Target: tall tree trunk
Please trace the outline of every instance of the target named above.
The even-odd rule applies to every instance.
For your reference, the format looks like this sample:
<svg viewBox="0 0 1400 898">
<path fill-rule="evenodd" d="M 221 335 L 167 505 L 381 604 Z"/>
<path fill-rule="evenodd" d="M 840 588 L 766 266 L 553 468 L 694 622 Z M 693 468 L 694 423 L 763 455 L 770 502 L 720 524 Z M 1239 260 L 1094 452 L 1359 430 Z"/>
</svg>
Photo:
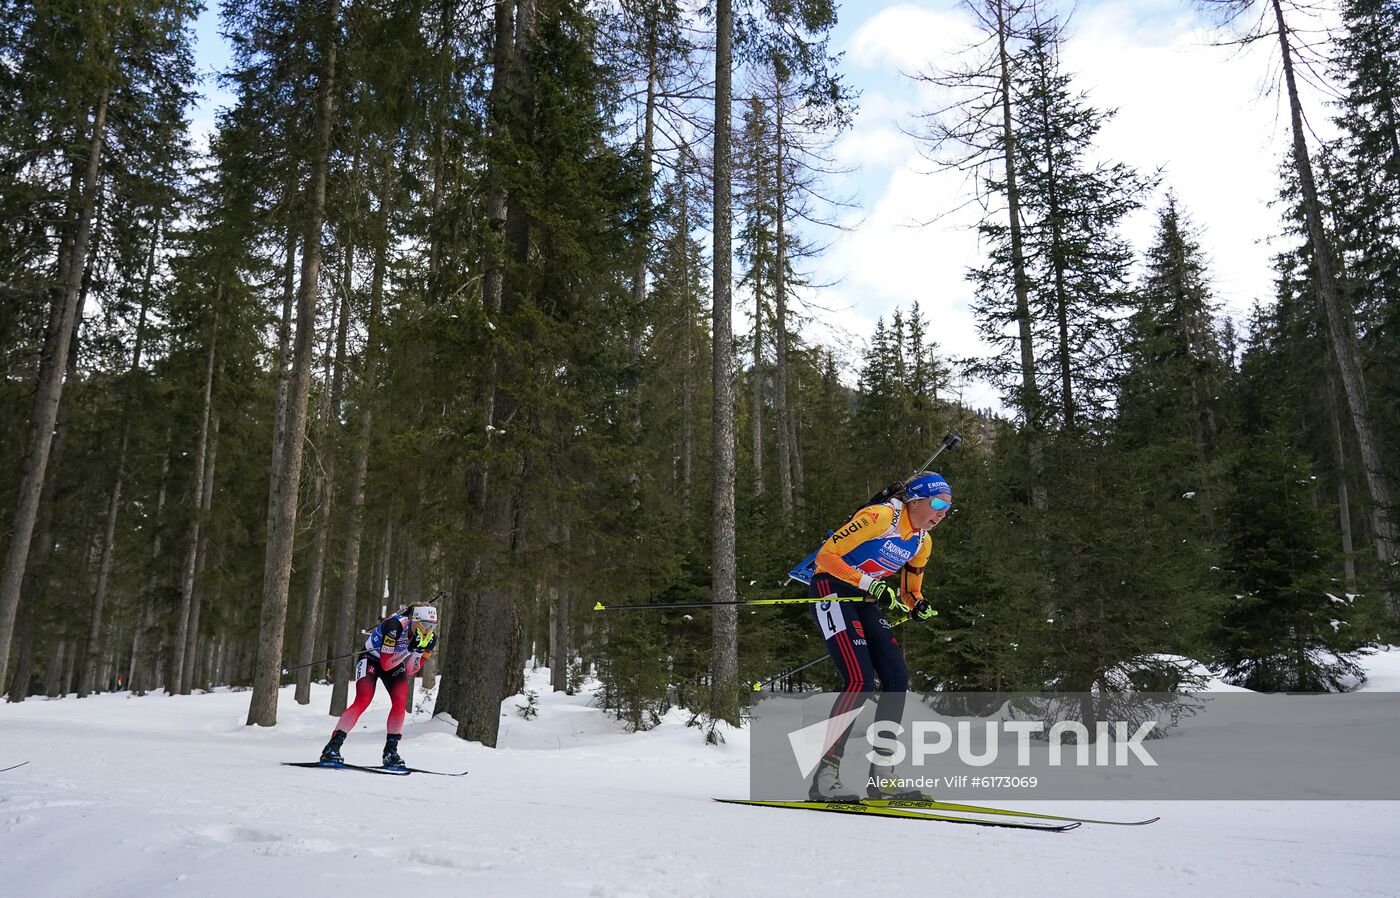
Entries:
<svg viewBox="0 0 1400 898">
<path fill-rule="evenodd" d="M 519 613 L 514 613 L 510 620 L 511 625 L 507 634 L 506 665 L 506 675 L 504 684 L 500 691 L 504 693 L 502 700 L 510 696 L 524 694 L 524 671 L 529 658 L 529 644 L 525 634 L 524 617 Z M 496 706 L 499 710 L 499 700 Z"/>
<path fill-rule="evenodd" d="M 446 170 L 452 160 L 446 149 L 446 134 L 447 116 L 439 114 L 435 118 L 431 159 L 432 181 L 430 206 L 428 260 L 428 291 L 431 296 L 439 296 L 441 287 L 439 280 L 441 266 L 443 229 L 442 213 L 446 191 Z M 439 10 L 438 41 L 435 52 L 439 68 L 437 86 L 439 108 L 445 110 L 453 108 L 452 92 L 456 81 L 453 63 L 455 59 L 451 43 L 457 6 L 456 0 L 443 0 Z"/>
<path fill-rule="evenodd" d="M 176 621 L 168 691 L 173 694 L 189 694 L 182 677 L 187 667 L 185 663 L 195 585 L 199 540 L 204 504 L 205 467 L 208 453 L 217 339 L 217 319 L 209 339 L 202 399 L 201 421 L 196 442 L 194 473 L 180 584 L 180 604 Z M 222 298 L 222 284 L 217 295 Z"/>
<path fill-rule="evenodd" d="M 212 420 L 204 465 L 202 486 L 200 492 L 201 500 L 194 575 L 192 587 L 189 619 L 186 635 L 181 678 L 181 694 L 189 694 L 195 685 L 196 666 L 196 649 L 200 642 L 198 638 L 203 595 L 205 591 L 203 579 L 207 556 L 209 528 L 220 427 L 218 412 L 212 412 Z M 201 685 L 207 685 L 209 681 L 207 676 L 201 679 Z"/>
<path fill-rule="evenodd" d="M 277 503 L 273 529 L 268 540 L 254 687 L 247 721 L 249 725 L 275 726 L 293 547 L 295 538 L 299 484 L 302 465 L 321 249 L 321 234 L 325 208 L 327 166 L 330 149 L 340 0 L 332 0 L 323 26 L 324 65 L 317 90 L 316 137 L 311 167 L 310 199 L 302 241 L 303 254 L 298 292 L 298 315 L 292 378 L 289 386 L 287 424 L 278 472 Z"/>
<path fill-rule="evenodd" d="M 34 676 L 34 643 L 39 634 L 38 603 L 26 597 L 20 604 L 20 623 L 15 630 L 15 643 L 20 649 L 20 656 L 11 673 L 10 686 L 6 694 L 6 702 L 20 702 L 29 696 L 29 682 Z M 25 594 L 29 591 L 30 574 L 38 565 L 38 556 L 42 549 L 36 549 L 34 558 L 29 566 L 29 572 L 25 573 Z M 50 514 L 42 508 L 39 512 L 39 524 Z M 43 528 L 39 527 L 37 531 L 43 533 Z"/>
<path fill-rule="evenodd" d="M 793 508 L 793 431 L 787 399 L 788 353 L 786 290 L 786 243 L 785 148 L 784 127 L 785 113 L 784 80 L 777 72 L 775 67 L 775 193 L 775 255 L 776 261 L 773 283 L 775 316 L 774 329 L 775 356 L 774 411 L 778 468 L 780 511 L 784 527 L 789 525 Z"/>
<path fill-rule="evenodd" d="M 766 147 L 756 146 L 751 149 L 753 167 L 751 172 L 755 226 L 758 235 L 753 269 L 754 323 L 752 348 L 751 399 L 751 430 L 754 495 L 761 497 L 764 491 L 763 422 L 764 359 L 763 324 L 765 279 L 763 266 L 767 255 L 763 215 L 767 186 Z M 757 96 L 750 98 L 750 114 L 757 120 L 763 115 L 762 100 Z"/>
<path fill-rule="evenodd" d="M 20 651 L 18 667 L 11 679 L 9 701 L 18 702 L 26 697 L 34 656 L 32 636 L 38 609 L 43 606 L 49 583 L 50 562 L 55 545 L 54 524 L 59 498 L 59 476 L 64 455 L 71 403 L 61 401 L 56 418 L 48 465 L 35 528 L 36 540 L 33 556 L 29 559 L 23 579 L 18 631 L 14 640 Z M 78 343 L 83 316 L 75 315 L 71 324 L 70 350 L 65 367 L 65 379 L 73 382 L 77 376 Z"/>
<path fill-rule="evenodd" d="M 1037 57 L 1039 86 L 1041 90 L 1040 126 L 1044 134 L 1043 149 L 1046 168 L 1045 175 L 1047 190 L 1048 222 L 1051 230 L 1050 263 L 1052 268 L 1058 341 L 1056 348 L 1060 371 L 1063 424 L 1066 430 L 1073 430 L 1076 425 L 1076 411 L 1073 386 L 1069 328 L 1068 293 L 1065 278 L 1066 261 L 1064 248 L 1063 227 L 1064 212 L 1059 201 L 1057 171 L 1051 133 L 1051 116 L 1048 93 L 1051 75 L 1046 67 L 1048 50 L 1043 50 Z"/>
<path fill-rule="evenodd" d="M 495 747 L 498 732 L 500 703 L 509 693 L 518 619 L 513 583 L 500 570 L 488 571 L 476 602 L 468 604 L 472 622 L 466 647 L 474 675 L 463 679 L 456 696 L 457 736 Z M 488 558 L 507 570 L 515 553 L 516 489 L 505 479 L 501 461 L 490 464 L 481 503 Z M 535 27 L 535 0 L 518 0 L 514 44 L 507 57 L 509 111 L 504 114 L 512 121 L 526 121 L 531 104 L 532 81 L 529 60 Z M 518 304 L 523 290 L 523 269 L 528 259 L 529 213 L 522 202 L 507 203 L 504 237 L 513 263 L 504 268 L 497 311 L 502 321 L 507 320 Z M 521 374 L 508 346 L 499 343 L 493 352 L 493 363 L 485 392 L 490 409 L 489 423 L 495 432 L 503 431 L 516 406 L 508 392 L 499 388 Z"/>
<path fill-rule="evenodd" d="M 146 670 L 147 659 L 144 644 L 148 632 L 154 624 L 154 608 L 148 604 L 138 615 L 134 626 L 127 677 L 128 688 L 134 695 L 145 695 L 149 681 Z"/>
<path fill-rule="evenodd" d="M 339 427 L 339 413 L 345 362 L 347 333 L 350 316 L 351 279 L 353 267 L 353 245 L 348 243 L 341 299 L 336 330 L 333 369 L 321 418 L 320 449 L 321 463 L 317 477 L 318 505 L 308 573 L 308 584 L 297 663 L 302 666 L 298 672 L 294 699 L 299 704 L 309 704 L 313 661 L 320 625 L 320 608 L 325 561 L 330 529 L 337 468 L 336 434 Z"/>
<path fill-rule="evenodd" d="M 90 632 L 87 639 L 81 644 L 81 653 L 75 660 L 75 680 L 73 690 L 82 698 L 84 687 L 88 692 L 101 691 L 105 679 L 102 669 L 106 648 L 104 638 L 107 628 L 100 626 Z M 82 527 L 83 536 L 77 544 L 83 547 L 77 572 L 72 581 L 81 585 L 87 583 L 89 571 L 94 567 L 100 552 L 100 528 L 97 523 L 85 521 Z"/>
<path fill-rule="evenodd" d="M 694 336 L 695 318 L 691 289 L 690 253 L 689 249 L 690 225 L 688 195 L 687 152 L 683 149 L 681 156 L 681 167 L 678 177 L 680 184 L 680 225 L 678 229 L 681 251 L 683 362 L 681 377 L 681 472 L 682 520 L 689 526 L 692 514 L 692 485 L 694 442 L 694 383 L 693 372 L 695 356 Z"/>
<path fill-rule="evenodd" d="M 297 226 L 292 222 L 289 214 L 287 229 L 282 280 L 282 305 L 278 331 L 277 370 L 273 425 L 272 453 L 269 478 L 266 532 L 269 536 L 273 530 L 277 496 L 278 476 L 283 450 L 283 436 L 286 426 L 286 409 L 290 372 L 288 361 L 290 353 L 291 325 L 295 295 L 296 277 Z M 289 181 L 287 189 L 287 204 L 290 209 L 293 186 Z"/>
<path fill-rule="evenodd" d="M 455 641 L 445 646 L 443 679 L 435 709 L 456 715 L 460 727 L 475 659 L 471 654 L 470 635 L 475 633 L 478 616 L 472 593 L 481 579 L 482 562 L 479 553 L 466 561 L 465 582 L 472 585 L 452 597 L 453 613 L 458 623 Z M 502 159 L 487 158 L 485 213 L 488 235 L 485 255 L 482 300 L 493 332 L 501 311 L 506 254 L 507 194 Z M 492 54 L 492 78 L 487 113 L 492 136 L 501 141 L 509 137 L 509 111 L 512 99 L 511 75 L 514 44 L 516 0 L 495 0 Z M 473 532 L 481 532 L 487 521 L 485 499 L 490 473 L 486 464 L 478 464 L 467 475 L 467 506 L 464 525 Z M 488 353 L 481 392 L 481 419 L 487 429 L 486 438 L 489 445 L 493 437 L 498 361 L 494 349 Z"/>
<path fill-rule="evenodd" d="M 372 409 L 367 396 L 361 411 L 347 496 L 347 517 L 339 610 L 332 647 L 334 654 L 342 654 L 353 650 L 360 561 L 364 522 L 365 485 L 372 423 Z M 354 666 L 352 657 L 334 661 L 332 694 L 329 715 L 338 717 L 348 705 L 348 687 Z"/>
<path fill-rule="evenodd" d="M 76 652 L 70 651 L 67 658 L 62 671 L 59 688 L 57 693 L 59 697 L 63 697 L 74 691 L 74 683 L 76 670 L 75 663 Z"/>
<path fill-rule="evenodd" d="M 998 57 L 1000 72 L 999 94 L 1002 111 L 1002 137 L 1012 266 L 1021 372 L 1021 405 L 1028 434 L 1031 469 L 1033 505 L 1042 510 L 1047 503 L 1044 486 L 1039 486 L 1042 454 L 1041 435 L 1041 403 L 1036 379 L 1029 299 L 1029 283 L 1025 268 L 1024 245 L 1016 157 L 1016 139 L 1011 100 L 1012 84 L 1008 43 L 1011 37 L 1011 27 L 1005 0 L 990 0 L 991 10 L 996 18 Z"/>
<path fill-rule="evenodd" d="M 794 403 L 788 414 L 786 424 L 789 433 L 788 442 L 792 474 L 792 506 L 801 508 L 803 501 L 802 488 L 805 478 L 801 444 L 798 439 L 798 421 L 799 413 L 797 405 Z"/>
<path fill-rule="evenodd" d="M 570 607 L 572 599 L 571 578 L 567 575 L 558 577 L 551 591 L 551 623 L 553 636 L 550 660 L 552 692 L 568 692 L 568 670 L 572 655 L 570 635 Z M 561 540 L 564 547 L 571 543 L 570 524 L 561 524 Z"/>
<path fill-rule="evenodd" d="M 218 646 L 213 660 L 211 672 L 210 681 L 213 686 L 228 685 L 227 667 L 229 640 L 226 630 L 221 629 L 219 635 Z"/>
<path fill-rule="evenodd" d="M 380 317 L 387 264 L 389 216 L 392 208 L 386 200 L 381 199 L 382 216 L 378 232 L 375 236 L 375 252 L 370 293 L 370 306 L 366 322 L 366 343 L 362 352 L 360 376 L 359 418 L 354 438 L 350 480 L 347 492 L 348 508 L 341 576 L 341 590 L 330 655 L 339 655 L 352 651 L 353 646 L 364 518 L 365 489 L 372 429 Z M 348 687 L 353 667 L 352 657 L 334 661 L 329 714 L 339 716 L 348 704 Z M 388 183 L 386 171 L 380 183 Z"/>
<path fill-rule="evenodd" d="M 57 475 L 63 452 L 63 421 L 66 411 L 61 409 L 50 455 L 50 470 L 46 480 L 35 529 L 37 543 L 26 570 L 14 641 L 19 654 L 12 671 L 7 697 L 8 702 L 22 702 L 28 695 L 35 662 L 35 638 L 40 611 L 43 607 L 49 571 L 49 564 L 54 544 L 53 525 L 57 501 Z"/>
<path fill-rule="evenodd" d="M 712 359 L 713 395 L 712 578 L 713 602 L 734 603 L 736 594 L 734 403 L 731 288 L 732 274 L 731 129 L 733 26 L 732 0 L 716 0 L 716 24 L 713 255 L 713 336 Z M 737 722 L 737 607 L 725 603 L 712 610 L 712 654 L 710 703 L 712 718 Z"/>
<path fill-rule="evenodd" d="M 1348 594 L 1354 595 L 1358 592 L 1353 539 L 1353 527 L 1351 519 L 1346 452 L 1338 407 L 1341 399 L 1333 371 L 1335 360 L 1334 355 L 1329 361 L 1327 378 L 1328 388 L 1327 402 L 1335 463 L 1335 487 L 1338 505 L 1340 535 L 1342 543 L 1344 576 Z"/>
<path fill-rule="evenodd" d="M 1190 365 L 1188 376 L 1191 394 L 1191 427 L 1200 484 L 1196 487 L 1208 533 L 1216 533 L 1216 520 L 1208 467 L 1218 434 L 1212 397 L 1218 392 L 1218 385 L 1204 381 L 1201 363 L 1197 361 Z M 1197 360 L 1214 354 L 1210 334 L 1212 325 L 1208 311 L 1203 308 L 1199 297 L 1190 295 L 1187 288 L 1187 264 L 1184 252 L 1184 238 L 1179 234 L 1174 200 L 1168 200 L 1174 237 L 1171 246 L 1173 273 L 1171 278 L 1174 301 L 1180 310 L 1178 338 L 1187 358 Z"/>
<path fill-rule="evenodd" d="M 54 654 L 50 659 L 45 674 L 44 694 L 49 697 L 57 697 L 62 694 L 60 690 L 62 674 L 65 664 L 65 657 L 68 652 L 69 640 L 65 639 L 59 641 Z"/>
<path fill-rule="evenodd" d="M 493 133 L 498 137 L 503 136 L 510 98 L 516 0 L 496 0 L 494 14 L 493 73 L 487 112 Z M 499 163 L 488 163 L 485 213 L 491 241 L 483 285 L 483 301 L 489 312 L 496 313 L 500 309 L 504 270 L 504 244 L 507 213 L 507 198 L 505 180 L 499 169 Z M 490 421 L 489 408 L 486 417 Z"/>
<path fill-rule="evenodd" d="M 74 319 L 81 311 L 78 306 L 98 190 L 98 183 L 110 89 L 104 86 L 96 106 L 80 193 L 76 199 L 71 244 L 59 253 L 66 263 L 59 272 L 59 288 L 53 300 L 30 418 L 30 425 L 10 539 L 0 576 L 0 683 L 5 683 L 12 635 L 28 556 L 46 472 L 69 353 Z"/>
<path fill-rule="evenodd" d="M 1063 212 L 1059 200 L 1054 148 L 1050 132 L 1050 112 L 1047 92 L 1051 75 L 1047 68 L 1046 58 L 1048 51 L 1043 48 L 1037 55 L 1037 77 L 1041 91 L 1040 127 L 1044 134 L 1043 150 L 1047 191 L 1047 222 L 1050 228 L 1050 265 L 1053 276 L 1053 291 L 1058 340 L 1055 346 L 1060 376 L 1061 406 L 1064 428 L 1071 431 L 1074 427 L 1076 417 L 1072 376 L 1072 361 L 1069 344 L 1068 299 L 1065 278 L 1065 256 L 1063 244 Z"/>
<path fill-rule="evenodd" d="M 640 439 L 642 424 L 641 372 L 642 334 L 645 324 L 646 277 L 651 243 L 650 225 L 641 237 L 642 246 L 633 274 L 631 288 L 631 314 L 629 323 L 628 368 L 627 386 L 630 401 L 629 414 L 634 439 Z M 648 199 L 652 188 L 656 100 L 659 82 L 658 36 L 655 18 L 648 9 L 647 16 L 646 54 L 647 74 L 643 126 L 643 154 L 642 163 Z M 634 511 L 641 506 L 641 477 L 638 469 L 639 459 L 634 457 L 632 470 L 629 474 L 632 507 Z"/>
<path fill-rule="evenodd" d="M 1315 179 L 1307 147 L 1288 31 L 1280 0 L 1272 0 L 1278 29 L 1285 81 L 1288 93 L 1293 137 L 1293 155 L 1299 178 L 1308 233 L 1317 274 L 1317 291 L 1327 319 L 1329 336 L 1356 436 L 1365 480 L 1370 494 L 1372 524 L 1382 573 L 1390 587 L 1387 592 L 1392 619 L 1400 619 L 1400 589 L 1393 588 L 1395 576 L 1393 569 L 1400 560 L 1400 540 L 1391 516 L 1392 502 L 1383 462 L 1367 405 L 1366 386 L 1357 348 L 1354 322 L 1342 303 L 1330 246 L 1325 233 Z"/>
<path fill-rule="evenodd" d="M 763 419 L 762 406 L 764 383 L 763 350 L 763 281 L 760 264 L 754 280 L 755 319 L 753 335 L 752 399 L 752 423 L 753 485 L 754 495 L 761 497 L 764 491 L 763 452 Z M 759 197 L 757 201 L 761 208 L 762 199 L 761 186 L 757 190 Z"/>
<path fill-rule="evenodd" d="M 92 633 L 100 631 L 113 562 L 116 529 L 124 483 L 125 466 L 129 450 L 130 436 L 130 423 L 134 413 L 135 396 L 128 392 L 126 397 L 113 484 L 108 503 L 105 529 L 91 611 Z M 159 221 L 155 225 L 150 241 L 131 362 L 128 372 L 128 391 L 132 387 L 139 371 L 145 342 L 145 333 L 161 225 Z M 80 676 L 79 697 L 85 696 L 92 685 L 86 668 Z M 129 676 L 126 684 L 132 685 Z"/>
<path fill-rule="evenodd" d="M 128 682 L 133 692 L 144 695 L 148 688 L 154 688 L 152 652 L 148 649 L 143 653 L 141 648 L 155 622 L 155 603 L 153 599 L 158 582 L 157 563 L 160 557 L 162 545 L 161 522 L 167 495 L 167 483 L 173 446 L 173 429 L 167 424 L 155 512 L 151 518 L 153 536 L 150 566 L 150 576 L 143 591 L 138 597 L 138 604 L 145 606 L 139 617 L 133 639 L 132 656 L 128 673 Z"/>
</svg>

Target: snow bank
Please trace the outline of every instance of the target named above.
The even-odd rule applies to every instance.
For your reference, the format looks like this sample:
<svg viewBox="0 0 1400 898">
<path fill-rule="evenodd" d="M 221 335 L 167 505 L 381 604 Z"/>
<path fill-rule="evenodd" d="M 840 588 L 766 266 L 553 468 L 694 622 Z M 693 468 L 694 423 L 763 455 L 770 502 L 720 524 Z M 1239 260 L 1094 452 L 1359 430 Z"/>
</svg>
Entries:
<svg viewBox="0 0 1400 898">
<path fill-rule="evenodd" d="M 275 729 L 244 727 L 249 693 L 224 691 L 187 697 L 106 695 L 0 706 L 0 767 L 27 759 L 29 765 L 0 775 L 0 893 L 30 898 L 113 896 L 375 896 L 395 894 L 609 898 L 874 894 L 906 895 L 1167 896 L 1394 895 L 1400 874 L 1396 805 L 1381 803 L 1040 802 L 1035 808 L 1116 818 L 1162 814 L 1162 821 L 1144 829 L 1087 827 L 1061 835 L 727 806 L 708 799 L 747 795 L 747 733 L 731 732 L 725 745 L 708 747 L 677 711 L 653 730 L 631 735 L 588 704 L 589 695 L 552 695 L 543 670 L 528 673 L 540 699 L 539 717 L 525 721 L 516 710 L 521 698 L 503 702 L 500 750 L 456 740 L 449 723 L 414 712 L 401 751 L 413 766 L 472 772 L 463 778 L 395 777 L 279 766 L 278 761 L 314 759 L 331 728 L 328 687 L 314 687 L 312 705 L 298 707 L 285 689 Z M 345 745 L 349 761 L 374 763 L 380 751 L 386 706 L 382 694 Z M 1400 651 L 1371 656 L 1372 688 L 1400 681 Z"/>
<path fill-rule="evenodd" d="M 1400 692 L 1400 646 L 1384 646 L 1377 651 L 1361 659 L 1361 665 L 1366 670 L 1367 679 L 1357 691 Z"/>
</svg>

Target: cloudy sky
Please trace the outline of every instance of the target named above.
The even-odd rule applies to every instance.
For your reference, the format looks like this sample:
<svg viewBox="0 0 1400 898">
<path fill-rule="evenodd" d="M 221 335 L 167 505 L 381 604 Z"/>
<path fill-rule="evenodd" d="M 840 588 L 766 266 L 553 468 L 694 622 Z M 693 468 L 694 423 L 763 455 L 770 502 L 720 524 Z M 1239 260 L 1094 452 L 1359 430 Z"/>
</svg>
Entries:
<svg viewBox="0 0 1400 898">
<path fill-rule="evenodd" d="M 1202 233 L 1217 297 L 1228 314 L 1242 319 L 1256 299 L 1271 295 L 1271 238 L 1280 230 L 1278 215 L 1270 204 L 1278 189 L 1277 166 L 1291 139 L 1285 108 L 1271 89 L 1278 57 L 1271 41 L 1246 51 L 1216 46 L 1225 36 L 1187 0 L 1083 0 L 1071 20 L 1063 64 L 1095 106 L 1119 110 L 1099 137 L 1103 155 L 1148 172 L 1162 169 L 1162 189 L 1125 226 L 1127 236 L 1141 251 L 1151 241 L 1153 213 L 1169 188 Z M 837 311 L 821 318 L 836 325 L 830 338 L 851 347 L 855 357 L 877 318 L 917 299 L 936 325 L 936 337 L 948 356 L 967 357 L 986 353 L 968 309 L 971 290 L 964 274 L 982 256 L 973 226 L 977 209 L 955 212 L 971 195 L 964 174 L 934 171 L 905 131 L 916 113 L 934 107 L 928 89 L 903 74 L 954 63 L 958 50 L 977 40 L 971 16 L 954 0 L 895 3 L 855 0 L 843 4 L 833 47 L 844 52 L 845 74 L 862 95 L 856 125 L 837 145 L 840 162 L 855 169 L 848 186 L 858 193 L 861 210 L 850 217 L 856 229 L 838 239 L 818 269 L 818 281 L 837 281 L 820 300 Z M 990 387 L 967 382 L 963 398 L 976 407 L 1001 407 Z M 1325 134 L 1321 98 L 1313 96 L 1311 123 Z"/>
<path fill-rule="evenodd" d="M 1266 40 L 1245 52 L 1215 45 L 1227 37 L 1188 0 L 1080 0 L 1070 21 L 1064 64 L 1094 105 L 1119 111 L 1099 136 L 1103 155 L 1146 172 L 1162 170 L 1162 189 L 1125 226 L 1128 238 L 1142 251 L 1152 236 L 1153 214 L 1169 188 L 1199 229 L 1209 257 L 1216 295 L 1227 313 L 1242 319 L 1255 300 L 1271 295 L 1270 242 L 1281 226 L 1271 202 L 1277 190 L 1277 167 L 1290 139 L 1286 112 L 1272 88 L 1278 68 L 1274 43 Z M 861 96 L 854 126 L 836 145 L 837 162 L 853 171 L 833 185 L 833 194 L 853 196 L 858 207 L 842 216 L 851 230 L 836 237 L 824 257 L 815 263 L 815 283 L 830 284 L 813 297 L 814 321 L 806 338 L 842 348 L 847 364 L 856 365 L 877 319 L 917 300 L 934 324 L 935 337 L 949 357 L 960 358 L 986 354 L 968 309 L 971 290 L 964 276 L 981 255 L 974 229 L 977 211 L 966 207 L 971 188 L 962 174 L 934 171 L 905 130 L 914 128 L 914 115 L 932 107 L 937 99 L 907 74 L 956 63 L 958 51 L 978 39 L 970 15 L 954 0 L 891 3 L 880 0 L 845 0 L 831 47 L 844 55 L 844 75 Z M 223 66 L 227 58 L 214 9 L 207 9 L 197 25 L 199 64 L 206 73 Z M 210 83 L 195 122 L 197 131 L 210 130 L 214 105 L 230 100 Z M 965 401 L 977 407 L 1001 407 L 989 386 L 970 381 L 962 386 Z M 1322 97 L 1309 91 L 1310 125 L 1327 134 Z"/>
</svg>

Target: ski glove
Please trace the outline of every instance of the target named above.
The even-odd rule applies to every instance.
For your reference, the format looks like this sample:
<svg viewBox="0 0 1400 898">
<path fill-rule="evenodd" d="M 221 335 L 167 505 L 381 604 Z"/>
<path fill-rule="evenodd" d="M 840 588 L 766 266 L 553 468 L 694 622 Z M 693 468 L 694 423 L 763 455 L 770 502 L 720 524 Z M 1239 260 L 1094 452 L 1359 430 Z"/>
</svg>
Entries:
<svg viewBox="0 0 1400 898">
<path fill-rule="evenodd" d="M 911 615 L 920 620 L 928 620 L 936 616 L 938 612 L 927 599 L 920 599 L 916 602 L 911 610 Z"/>
<path fill-rule="evenodd" d="M 899 601 L 898 591 L 882 580 L 876 579 L 868 586 L 867 593 L 882 610 L 889 612 L 906 610 Z"/>
</svg>

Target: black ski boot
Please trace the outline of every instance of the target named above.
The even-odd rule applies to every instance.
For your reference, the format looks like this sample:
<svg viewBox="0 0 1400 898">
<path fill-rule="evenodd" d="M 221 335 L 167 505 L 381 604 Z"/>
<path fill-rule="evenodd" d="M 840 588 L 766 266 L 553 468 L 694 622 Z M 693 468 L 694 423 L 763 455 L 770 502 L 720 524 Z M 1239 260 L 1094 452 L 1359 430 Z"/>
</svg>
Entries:
<svg viewBox="0 0 1400 898">
<path fill-rule="evenodd" d="M 406 766 L 403 760 L 398 754 L 397 749 L 399 742 L 401 738 L 401 734 L 387 734 L 383 755 L 382 766 L 389 768 L 403 768 Z"/>
<path fill-rule="evenodd" d="M 320 758 L 320 764 L 343 764 L 344 760 L 341 754 L 340 749 L 347 736 L 346 732 L 336 729 L 324 748 Z"/>
</svg>

